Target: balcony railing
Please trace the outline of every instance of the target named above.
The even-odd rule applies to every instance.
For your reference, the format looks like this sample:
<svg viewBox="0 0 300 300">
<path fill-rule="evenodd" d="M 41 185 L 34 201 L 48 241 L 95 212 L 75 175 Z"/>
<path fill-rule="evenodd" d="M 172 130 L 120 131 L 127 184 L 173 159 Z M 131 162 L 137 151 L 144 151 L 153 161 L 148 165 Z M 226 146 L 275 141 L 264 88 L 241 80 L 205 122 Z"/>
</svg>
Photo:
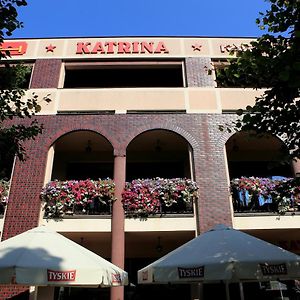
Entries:
<svg viewBox="0 0 300 300">
<path fill-rule="evenodd" d="M 80 215 L 84 214 L 95 215 L 110 215 L 112 202 L 115 200 L 114 194 L 115 186 L 113 181 L 109 179 L 101 180 L 92 180 L 89 179 L 85 180 L 79 180 L 59 181 L 57 180 L 49 182 L 43 189 L 40 196 L 44 204 L 45 217 L 52 218 L 59 218 L 68 215 Z"/>
<path fill-rule="evenodd" d="M 288 211 L 295 212 L 300 210 L 300 178 L 288 178 L 275 176 L 271 178 L 247 177 L 236 178 L 232 180 L 230 185 L 232 196 L 234 212 L 276 212 L 282 214 Z"/>
<path fill-rule="evenodd" d="M 151 215 L 178 214 L 187 214 L 193 212 L 193 203 L 198 197 L 197 192 L 198 188 L 195 182 L 188 179 L 174 178 L 176 179 L 168 179 L 157 178 L 153 179 L 134 180 L 126 184 L 125 188 L 122 194 L 122 201 L 126 216 L 131 217 L 147 217 Z M 112 204 L 115 199 L 114 194 L 115 186 L 113 181 L 109 179 L 96 181 L 87 179 L 89 180 L 51 181 L 42 189 L 41 198 L 44 203 L 45 218 L 60 218 L 67 215 L 111 215 Z"/>
<path fill-rule="evenodd" d="M 155 178 L 153 179 L 142 179 L 134 180 L 131 182 L 127 182 L 122 196 L 122 200 L 124 209 L 127 216 L 143 218 L 152 215 L 175 214 L 185 214 L 193 212 L 193 203 L 198 197 L 198 188 L 196 183 L 189 179 L 176 178 L 172 179 Z"/>
</svg>

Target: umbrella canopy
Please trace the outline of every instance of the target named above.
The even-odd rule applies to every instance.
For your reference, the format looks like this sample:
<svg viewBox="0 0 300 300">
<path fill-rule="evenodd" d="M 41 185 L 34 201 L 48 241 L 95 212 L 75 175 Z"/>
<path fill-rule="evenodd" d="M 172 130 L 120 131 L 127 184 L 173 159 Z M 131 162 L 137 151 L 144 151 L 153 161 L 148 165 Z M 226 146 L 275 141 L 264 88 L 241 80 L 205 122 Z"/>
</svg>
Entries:
<svg viewBox="0 0 300 300">
<path fill-rule="evenodd" d="M 173 251 L 146 267 L 138 271 L 138 283 L 177 283 L 200 282 L 208 282 L 224 281 L 228 282 L 251 281 L 260 281 L 294 279 L 300 278 L 300 257 L 281 248 L 224 225 L 218 225 L 213 229 L 204 233 Z"/>
<path fill-rule="evenodd" d="M 63 286 L 67 285 L 78 286 L 86 285 L 91 286 L 117 286 L 127 284 L 128 276 L 126 272 L 92 252 L 72 241 L 62 235 L 43 226 L 40 226 L 13 237 L 0 243 L 0 284 L 7 284 L 11 283 L 18 284 L 40 286 L 46 285 L 53 286 Z"/>
</svg>

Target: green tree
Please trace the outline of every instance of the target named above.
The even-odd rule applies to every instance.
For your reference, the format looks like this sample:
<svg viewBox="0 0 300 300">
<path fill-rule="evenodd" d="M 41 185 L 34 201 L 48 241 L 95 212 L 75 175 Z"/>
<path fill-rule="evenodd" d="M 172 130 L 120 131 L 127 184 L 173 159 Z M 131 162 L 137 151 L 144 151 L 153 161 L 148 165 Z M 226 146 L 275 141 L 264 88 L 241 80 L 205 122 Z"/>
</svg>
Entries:
<svg viewBox="0 0 300 300">
<path fill-rule="evenodd" d="M 259 134 L 264 133 L 276 134 L 284 139 L 292 158 L 300 157 L 300 111 L 299 107 L 300 101 L 300 0 L 269 0 L 270 4 L 270 8 L 264 13 L 260 13 L 260 17 L 256 21 L 260 28 L 266 32 L 260 37 L 241 50 L 234 53 L 236 57 L 229 60 L 229 66 L 221 70 L 217 70 L 217 77 L 222 87 L 233 86 L 252 87 L 256 89 L 266 89 L 258 99 L 257 97 L 254 106 L 249 106 L 244 110 L 238 110 L 239 120 L 233 123 L 236 130 L 253 130 Z"/>
<path fill-rule="evenodd" d="M 20 160 L 26 159 L 26 152 L 23 143 L 27 140 L 34 139 L 38 134 L 42 132 L 43 127 L 35 120 L 25 123 L 28 125 L 20 124 L 15 124 L 14 120 L 27 118 L 28 119 L 40 111 L 41 107 L 39 103 L 38 95 L 33 94 L 27 97 L 25 92 L 24 85 L 27 76 L 30 71 L 27 67 L 21 64 L 11 64 L 9 51 L 0 51 L 0 139 L 0 178 L 9 176 L 10 170 L 10 163 L 16 154 Z M 27 5 L 26 1 L 22 0 L 0 0 L 0 46 L 4 38 L 11 36 L 14 30 L 23 26 L 21 22 L 17 19 L 18 15 L 17 10 L 18 7 Z M 47 96 L 40 101 L 50 101 Z"/>
</svg>

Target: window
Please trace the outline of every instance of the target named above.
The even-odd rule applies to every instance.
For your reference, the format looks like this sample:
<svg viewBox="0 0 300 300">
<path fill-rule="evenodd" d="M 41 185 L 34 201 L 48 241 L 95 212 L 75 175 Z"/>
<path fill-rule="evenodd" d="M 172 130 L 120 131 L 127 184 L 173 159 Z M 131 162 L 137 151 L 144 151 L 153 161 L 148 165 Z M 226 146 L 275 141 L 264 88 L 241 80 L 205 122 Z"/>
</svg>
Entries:
<svg viewBox="0 0 300 300">
<path fill-rule="evenodd" d="M 109 88 L 154 87 L 184 87 L 183 70 L 183 65 L 181 61 L 145 61 L 137 62 L 125 61 L 123 62 L 109 62 L 71 63 L 66 63 L 65 74 L 64 88 Z"/>
</svg>

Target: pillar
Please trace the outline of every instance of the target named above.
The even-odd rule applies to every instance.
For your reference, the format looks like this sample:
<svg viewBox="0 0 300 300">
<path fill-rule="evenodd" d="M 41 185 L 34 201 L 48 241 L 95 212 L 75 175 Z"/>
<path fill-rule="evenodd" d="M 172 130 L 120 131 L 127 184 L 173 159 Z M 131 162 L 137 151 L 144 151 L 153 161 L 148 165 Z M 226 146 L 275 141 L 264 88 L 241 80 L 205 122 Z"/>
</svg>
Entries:
<svg viewBox="0 0 300 300">
<path fill-rule="evenodd" d="M 113 203 L 112 210 L 112 221 L 111 225 L 112 237 L 112 248 L 111 257 L 112 263 L 124 269 L 125 257 L 125 243 L 124 220 L 124 212 L 121 200 L 121 195 L 125 185 L 126 167 L 126 159 L 125 155 L 123 156 L 115 156 L 114 163 L 114 170 L 115 192 L 115 197 L 118 199 Z M 111 290 L 111 300 L 124 300 L 124 287 L 112 287 Z"/>
</svg>

